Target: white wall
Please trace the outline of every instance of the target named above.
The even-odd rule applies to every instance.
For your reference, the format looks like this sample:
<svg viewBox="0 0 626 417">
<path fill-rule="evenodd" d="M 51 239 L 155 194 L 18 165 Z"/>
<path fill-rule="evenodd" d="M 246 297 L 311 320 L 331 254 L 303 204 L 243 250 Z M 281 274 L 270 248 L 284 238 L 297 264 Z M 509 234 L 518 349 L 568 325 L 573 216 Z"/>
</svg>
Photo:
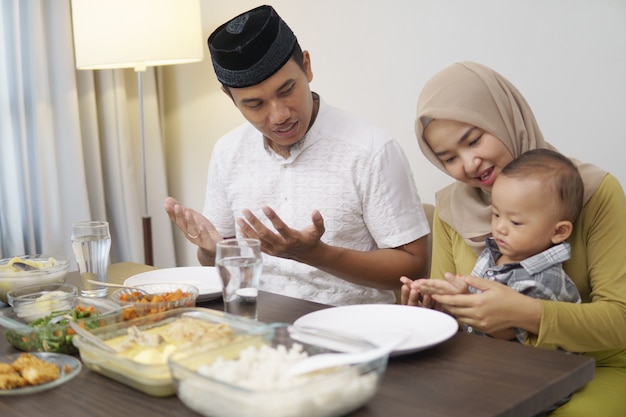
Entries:
<svg viewBox="0 0 626 417">
<path fill-rule="evenodd" d="M 613 173 L 626 185 L 626 169 L 623 164 L 626 133 L 626 0 L 386 0 L 318 0 L 311 2 L 276 0 L 272 4 L 298 36 L 301 46 L 311 53 L 314 76 L 312 88 L 333 104 L 365 117 L 385 128 L 401 143 L 411 162 L 422 201 L 434 202 L 434 192 L 451 181 L 420 154 L 413 132 L 416 99 L 422 85 L 437 71 L 454 62 L 472 60 L 491 66 L 517 85 L 533 108 L 547 140 L 567 155 L 598 164 Z M 200 63 L 165 68 L 167 125 L 166 129 L 169 185 L 171 194 L 187 205 L 202 210 L 208 160 L 215 139 L 244 120 L 219 88 L 205 47 L 205 60 Z M 247 0 L 214 1 L 201 0 L 205 38 L 222 22 L 261 3 Z M 178 266 L 197 264 L 194 247 L 177 234 Z"/>
</svg>

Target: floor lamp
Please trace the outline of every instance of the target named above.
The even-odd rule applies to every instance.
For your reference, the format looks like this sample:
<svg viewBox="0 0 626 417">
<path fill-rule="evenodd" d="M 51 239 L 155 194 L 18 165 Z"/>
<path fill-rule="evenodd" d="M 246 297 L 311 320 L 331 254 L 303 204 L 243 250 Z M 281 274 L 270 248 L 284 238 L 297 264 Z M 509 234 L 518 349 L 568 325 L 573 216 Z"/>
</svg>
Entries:
<svg viewBox="0 0 626 417">
<path fill-rule="evenodd" d="M 148 206 L 148 198 L 146 173 L 143 101 L 143 74 L 148 66 L 170 65 L 199 61 L 203 58 L 200 0 L 71 0 L 72 19 L 76 65 L 77 69 L 93 70 L 98 69 L 132 68 L 137 72 L 143 195 L 143 217 L 142 221 L 145 264 L 153 265 L 152 229 Z"/>
</svg>

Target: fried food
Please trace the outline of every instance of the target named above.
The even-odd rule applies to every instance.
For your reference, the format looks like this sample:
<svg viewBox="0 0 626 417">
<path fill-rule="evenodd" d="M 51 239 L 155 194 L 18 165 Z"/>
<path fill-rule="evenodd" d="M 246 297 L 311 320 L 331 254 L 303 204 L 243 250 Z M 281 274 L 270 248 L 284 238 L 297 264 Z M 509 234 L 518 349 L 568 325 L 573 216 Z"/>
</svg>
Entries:
<svg viewBox="0 0 626 417">
<path fill-rule="evenodd" d="M 27 384 L 27 381 L 18 374 L 16 373 L 8 373 L 4 374 L 0 374 L 0 389 L 6 390 L 11 389 L 23 387 Z"/>
<path fill-rule="evenodd" d="M 16 371 L 12 368 L 14 367 L 10 364 L 0 363 L 0 375 L 5 374 L 13 373 Z"/>
<path fill-rule="evenodd" d="M 28 353 L 23 353 L 11 364 L 0 364 L 0 389 L 10 389 L 22 387 L 28 385 L 40 385 L 57 379 L 61 373 L 57 365 L 48 362 Z"/>
</svg>

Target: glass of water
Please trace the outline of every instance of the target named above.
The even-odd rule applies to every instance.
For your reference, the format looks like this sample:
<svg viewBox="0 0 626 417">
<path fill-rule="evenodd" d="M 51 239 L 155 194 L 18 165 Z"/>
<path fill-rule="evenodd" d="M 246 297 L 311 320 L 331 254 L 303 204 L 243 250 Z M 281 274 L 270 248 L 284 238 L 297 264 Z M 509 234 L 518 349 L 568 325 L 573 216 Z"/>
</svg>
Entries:
<svg viewBox="0 0 626 417">
<path fill-rule="evenodd" d="M 88 297 L 107 297 L 107 287 L 89 281 L 102 282 L 107 283 L 107 274 L 111 241 L 108 222 L 104 221 L 82 221 L 73 224 L 71 237 L 72 243 L 72 247 L 77 264 L 81 280 L 81 295 Z"/>
<path fill-rule="evenodd" d="M 215 263 L 223 284 L 223 300 L 225 312 L 239 315 L 253 319 L 257 319 L 257 299 L 259 280 L 262 269 L 262 262 L 261 245 L 259 239 L 239 238 L 222 240 L 217 243 Z"/>
</svg>

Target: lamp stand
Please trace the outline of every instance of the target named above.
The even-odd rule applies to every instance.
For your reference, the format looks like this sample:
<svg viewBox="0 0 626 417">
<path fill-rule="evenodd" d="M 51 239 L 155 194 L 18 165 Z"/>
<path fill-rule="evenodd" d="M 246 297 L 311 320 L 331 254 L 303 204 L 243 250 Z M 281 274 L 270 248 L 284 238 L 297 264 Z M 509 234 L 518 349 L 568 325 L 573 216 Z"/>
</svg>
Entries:
<svg viewBox="0 0 626 417">
<path fill-rule="evenodd" d="M 154 265 L 153 254 L 151 219 L 148 213 L 148 199 L 146 163 L 146 148 L 144 134 L 143 93 L 143 74 L 148 66 L 174 65 L 201 61 L 203 57 L 202 36 L 202 26 L 200 0 L 71 0 L 72 23 L 76 69 L 82 70 L 108 70 L 116 68 L 134 68 L 137 74 L 141 145 L 141 157 L 143 189 L 143 235 L 145 264 Z"/>
<path fill-rule="evenodd" d="M 146 173 L 145 139 L 144 126 L 143 97 L 143 74 L 146 69 L 146 66 L 141 67 L 137 66 L 135 70 L 137 74 L 138 92 L 139 107 L 140 129 L 141 163 L 142 173 L 143 200 L 143 216 L 142 220 L 144 251 L 144 263 L 147 265 L 154 265 L 153 256 L 152 233 L 151 218 L 148 212 L 148 197 Z"/>
</svg>

